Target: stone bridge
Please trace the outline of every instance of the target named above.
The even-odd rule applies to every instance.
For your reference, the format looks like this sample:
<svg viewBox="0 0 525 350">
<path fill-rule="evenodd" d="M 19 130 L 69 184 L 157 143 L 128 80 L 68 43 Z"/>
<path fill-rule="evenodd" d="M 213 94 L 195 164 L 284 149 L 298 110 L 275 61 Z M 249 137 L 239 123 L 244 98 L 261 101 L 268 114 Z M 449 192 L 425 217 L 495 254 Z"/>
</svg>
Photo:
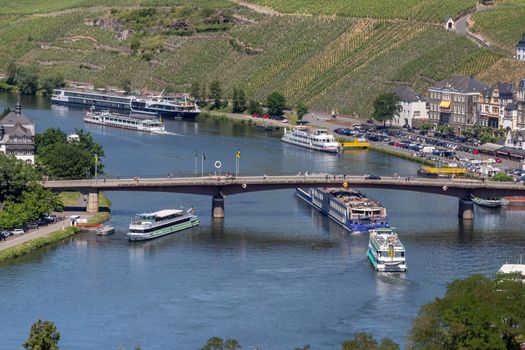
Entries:
<svg viewBox="0 0 525 350">
<path fill-rule="evenodd" d="M 42 182 L 43 186 L 58 192 L 67 191 L 78 191 L 88 195 L 87 212 L 98 212 L 98 191 L 130 191 L 169 192 L 204 195 L 212 196 L 212 217 L 224 217 L 224 196 L 259 191 L 315 187 L 341 187 L 345 185 L 351 188 L 371 188 L 422 192 L 459 197 L 459 215 L 466 219 L 473 219 L 473 205 L 470 199 L 471 195 L 482 197 L 525 196 L 525 185 L 517 183 L 484 181 L 464 179 L 439 179 L 386 177 L 376 180 L 368 179 L 364 176 L 320 175 L 308 175 L 276 176 L 213 176 L 169 178 L 141 178 L 137 177 L 125 179 L 116 178 L 108 179 L 69 180 L 47 181 Z"/>
</svg>

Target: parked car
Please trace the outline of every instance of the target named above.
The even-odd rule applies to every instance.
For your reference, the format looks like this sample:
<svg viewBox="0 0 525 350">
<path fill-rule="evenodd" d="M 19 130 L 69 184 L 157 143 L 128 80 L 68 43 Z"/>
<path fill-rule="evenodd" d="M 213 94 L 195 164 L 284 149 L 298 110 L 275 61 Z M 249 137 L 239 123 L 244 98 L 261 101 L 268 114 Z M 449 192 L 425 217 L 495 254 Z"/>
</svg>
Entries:
<svg viewBox="0 0 525 350">
<path fill-rule="evenodd" d="M 365 179 L 368 180 L 381 180 L 381 177 L 376 175 L 365 175 Z"/>
<path fill-rule="evenodd" d="M 38 223 L 34 222 L 27 224 L 28 228 L 31 229 L 37 229 L 38 227 Z"/>
<path fill-rule="evenodd" d="M 17 229 L 15 229 L 11 231 L 11 234 L 14 235 L 19 235 L 24 234 L 24 230 L 19 228 Z"/>
<path fill-rule="evenodd" d="M 43 219 L 40 220 L 36 222 L 38 225 L 39 226 L 46 226 L 50 223 L 47 220 Z"/>
</svg>

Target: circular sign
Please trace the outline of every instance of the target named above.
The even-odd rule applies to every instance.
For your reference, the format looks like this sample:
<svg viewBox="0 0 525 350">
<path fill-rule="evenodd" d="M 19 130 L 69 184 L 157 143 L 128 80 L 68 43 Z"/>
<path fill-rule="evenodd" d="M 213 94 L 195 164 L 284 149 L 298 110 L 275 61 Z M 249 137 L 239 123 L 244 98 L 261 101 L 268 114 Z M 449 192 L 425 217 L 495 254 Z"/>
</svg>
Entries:
<svg viewBox="0 0 525 350">
<path fill-rule="evenodd" d="M 346 181 L 343 183 L 343 187 L 346 187 L 344 188 L 348 187 L 348 183 Z"/>
<path fill-rule="evenodd" d="M 219 161 L 216 161 L 214 164 L 215 168 L 220 169 L 222 165 L 223 164 Z"/>
<path fill-rule="evenodd" d="M 245 183 L 243 183 L 242 186 L 243 189 L 246 189 L 247 188 L 247 184 Z"/>
<path fill-rule="evenodd" d="M 445 185 L 444 187 L 443 185 L 443 191 L 447 191 L 448 189 L 449 188 Z"/>
</svg>

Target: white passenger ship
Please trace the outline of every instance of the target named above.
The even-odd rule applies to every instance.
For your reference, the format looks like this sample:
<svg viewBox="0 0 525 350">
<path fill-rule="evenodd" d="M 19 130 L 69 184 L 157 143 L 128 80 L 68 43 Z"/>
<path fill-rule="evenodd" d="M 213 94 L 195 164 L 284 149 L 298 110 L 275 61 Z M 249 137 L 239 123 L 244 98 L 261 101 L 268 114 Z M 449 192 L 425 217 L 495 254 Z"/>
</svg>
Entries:
<svg viewBox="0 0 525 350">
<path fill-rule="evenodd" d="M 389 272 L 405 272 L 407 268 L 405 260 L 405 248 L 394 231 L 389 228 L 379 228 L 370 231 L 370 235 L 367 253 L 369 259 L 376 271 Z"/>
<path fill-rule="evenodd" d="M 128 238 L 131 241 L 139 241 L 152 239 L 173 233 L 196 226 L 200 224 L 198 217 L 194 215 L 192 209 L 186 210 L 167 209 L 151 213 L 138 214 L 132 221 L 129 227 Z"/>
<path fill-rule="evenodd" d="M 87 89 L 54 89 L 51 100 L 54 104 L 83 106 L 114 110 L 127 111 L 134 113 L 152 115 L 158 115 L 164 117 L 194 120 L 200 112 L 198 107 L 195 102 L 185 97 L 181 97 L 155 96 L 143 96 L 127 95 L 123 91 L 117 92 L 107 92 L 104 88 L 96 91 Z"/>
<path fill-rule="evenodd" d="M 144 118 L 139 116 L 127 115 L 105 111 L 98 112 L 91 110 L 86 112 L 84 119 L 85 122 L 107 126 L 115 127 L 139 131 L 157 133 L 165 133 L 165 129 L 162 121 L 155 118 Z"/>
<path fill-rule="evenodd" d="M 313 129 L 309 127 L 299 126 L 290 131 L 285 130 L 285 133 L 281 140 L 287 143 L 319 151 L 334 153 L 338 153 L 340 149 L 340 144 L 335 139 L 334 135 L 329 130 L 323 129 Z"/>
</svg>

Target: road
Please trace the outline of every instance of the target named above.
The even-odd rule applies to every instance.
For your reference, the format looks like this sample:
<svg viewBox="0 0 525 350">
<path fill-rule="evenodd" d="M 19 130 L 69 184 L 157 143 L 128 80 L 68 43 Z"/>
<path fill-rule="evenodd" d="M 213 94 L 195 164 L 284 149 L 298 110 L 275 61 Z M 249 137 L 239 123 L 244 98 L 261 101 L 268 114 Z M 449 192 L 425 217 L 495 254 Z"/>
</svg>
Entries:
<svg viewBox="0 0 525 350">
<path fill-rule="evenodd" d="M 0 242 L 0 251 L 17 246 L 37 238 L 46 237 L 55 232 L 64 229 L 70 225 L 69 221 L 67 218 L 63 220 L 56 223 L 33 230 L 31 230 L 26 233 L 22 235 L 11 236 L 6 240 Z M 87 219 L 93 215 L 85 213 L 78 213 L 81 217 Z"/>
</svg>

